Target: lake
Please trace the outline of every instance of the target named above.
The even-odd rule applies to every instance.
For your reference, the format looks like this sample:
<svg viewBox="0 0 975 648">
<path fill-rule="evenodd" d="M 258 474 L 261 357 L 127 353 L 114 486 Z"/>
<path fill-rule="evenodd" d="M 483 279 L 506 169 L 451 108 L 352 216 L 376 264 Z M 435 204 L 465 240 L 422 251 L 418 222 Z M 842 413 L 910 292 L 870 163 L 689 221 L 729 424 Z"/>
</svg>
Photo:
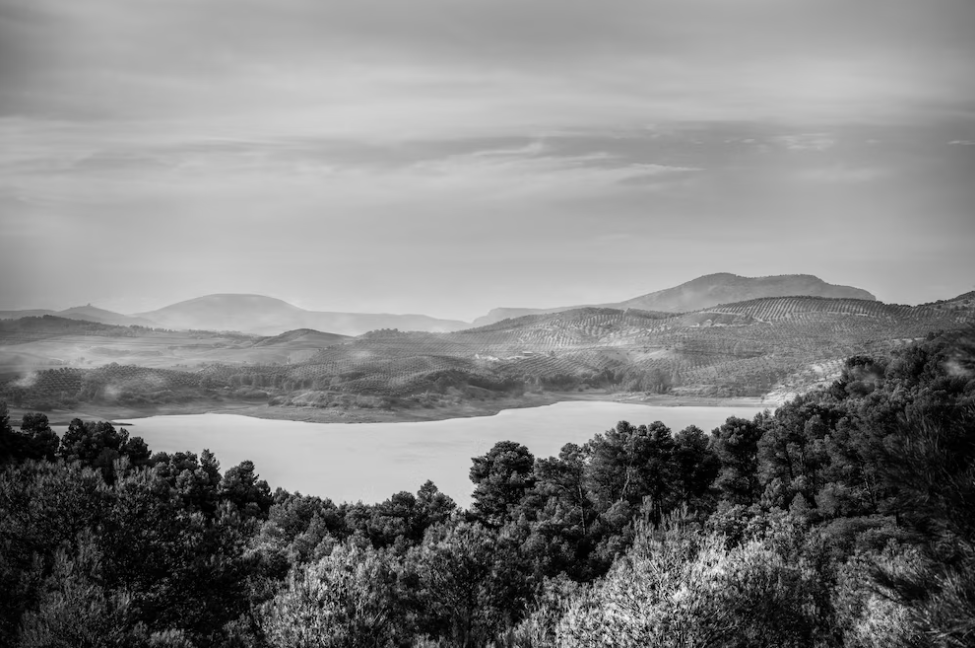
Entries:
<svg viewBox="0 0 975 648">
<path fill-rule="evenodd" d="M 570 442 L 581 444 L 624 419 L 636 425 L 662 421 L 676 433 L 692 423 L 707 432 L 723 423 L 728 416 L 753 417 L 757 411 L 755 407 L 665 407 L 605 402 L 576 402 L 532 408 L 505 410 L 493 416 L 419 422 L 332 424 L 261 419 L 229 414 L 184 415 L 131 419 L 130 435 L 143 437 L 153 451 L 191 451 L 198 454 L 206 447 L 214 453 L 224 470 L 250 458 L 260 476 L 272 486 L 331 498 L 334 502 L 351 501 L 378 502 L 401 490 L 415 492 L 428 478 L 460 505 L 467 508 L 473 487 L 468 477 L 472 457 L 485 454 L 497 441 L 510 440 L 526 445 L 536 457 L 556 456 L 563 445 Z"/>
</svg>

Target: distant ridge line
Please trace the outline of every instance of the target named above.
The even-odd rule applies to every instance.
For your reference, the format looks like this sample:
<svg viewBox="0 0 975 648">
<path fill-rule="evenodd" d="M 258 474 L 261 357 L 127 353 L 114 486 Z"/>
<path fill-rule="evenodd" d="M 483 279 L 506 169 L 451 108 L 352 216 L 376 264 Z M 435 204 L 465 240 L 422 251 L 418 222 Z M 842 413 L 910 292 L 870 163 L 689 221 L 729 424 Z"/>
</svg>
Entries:
<svg viewBox="0 0 975 648">
<path fill-rule="evenodd" d="M 875 301 L 876 297 L 868 291 L 855 287 L 830 284 L 815 276 L 806 274 L 774 275 L 763 277 L 746 277 L 730 273 L 714 273 L 693 279 L 677 286 L 657 291 L 619 302 L 542 309 L 522 308 L 497 308 L 474 320 L 475 326 L 486 325 L 503 319 L 525 315 L 564 312 L 586 306 L 596 306 L 617 309 L 635 308 L 641 310 L 680 313 L 692 312 L 722 304 L 729 304 L 757 298 L 799 296 L 816 296 L 830 298 L 853 298 Z"/>
</svg>

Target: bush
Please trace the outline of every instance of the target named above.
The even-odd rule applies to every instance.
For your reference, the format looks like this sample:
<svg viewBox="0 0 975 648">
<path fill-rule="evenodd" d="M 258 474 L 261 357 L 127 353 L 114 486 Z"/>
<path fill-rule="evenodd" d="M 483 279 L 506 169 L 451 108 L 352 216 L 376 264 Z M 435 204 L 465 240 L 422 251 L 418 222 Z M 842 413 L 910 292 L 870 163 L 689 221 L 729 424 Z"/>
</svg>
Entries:
<svg viewBox="0 0 975 648">
<path fill-rule="evenodd" d="M 750 646 L 806 647 L 814 645 L 819 623 L 816 603 L 817 575 L 805 562 L 775 550 L 775 538 L 754 540 L 729 550 L 725 536 L 715 533 L 705 533 L 675 518 L 668 518 L 658 528 L 641 527 L 635 546 L 623 560 L 618 561 L 610 573 L 574 601 L 557 628 L 558 645 L 567 647 L 605 645 L 627 647 Z"/>
</svg>

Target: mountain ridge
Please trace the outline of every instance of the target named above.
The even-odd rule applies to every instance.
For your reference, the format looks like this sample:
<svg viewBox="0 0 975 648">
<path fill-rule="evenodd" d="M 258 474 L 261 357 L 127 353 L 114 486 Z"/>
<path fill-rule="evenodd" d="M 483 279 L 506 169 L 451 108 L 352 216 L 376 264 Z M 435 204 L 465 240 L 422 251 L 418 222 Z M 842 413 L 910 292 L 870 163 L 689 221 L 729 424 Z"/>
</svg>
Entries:
<svg viewBox="0 0 975 648">
<path fill-rule="evenodd" d="M 118 325 L 137 325 L 175 330 L 236 331 L 251 335 L 272 336 L 298 329 L 309 329 L 341 335 L 360 335 L 372 330 L 389 329 L 429 332 L 448 332 L 480 327 L 513 317 L 564 312 L 586 307 L 673 313 L 687 312 L 759 298 L 812 296 L 876 301 L 876 297 L 867 291 L 854 287 L 830 284 L 813 275 L 801 274 L 746 277 L 730 273 L 715 273 L 701 276 L 679 285 L 619 302 L 543 309 L 525 308 L 497 308 L 469 323 L 458 320 L 441 319 L 419 314 L 359 313 L 306 310 L 274 297 L 249 293 L 218 293 L 196 297 L 149 311 L 125 315 L 88 305 L 59 311 L 39 309 L 27 311 L 0 311 L 0 319 L 50 315 Z"/>
<path fill-rule="evenodd" d="M 733 303 L 756 298 L 814 296 L 837 298 L 858 298 L 876 302 L 876 297 L 867 291 L 856 287 L 830 284 L 813 275 L 803 274 L 777 275 L 761 277 L 746 277 L 729 273 L 715 273 L 701 276 L 674 287 L 657 291 L 619 302 L 539 309 L 525 308 L 493 308 L 487 315 L 474 319 L 474 326 L 481 326 L 512 317 L 533 314 L 542 314 L 563 312 L 587 306 L 618 309 L 636 308 L 641 310 L 669 312 L 689 312 L 724 303 Z"/>
<path fill-rule="evenodd" d="M 582 393 L 636 400 L 661 396 L 674 399 L 769 398 L 769 404 L 837 378 L 846 358 L 858 355 L 882 355 L 938 332 L 975 330 L 975 295 L 967 293 L 950 300 L 915 306 L 888 304 L 875 300 L 810 296 L 767 297 L 681 313 L 587 307 L 568 312 L 530 315 L 481 327 L 441 333 L 377 330 L 351 339 L 305 328 L 266 338 L 199 331 L 177 332 L 113 327 L 55 318 L 0 324 L 0 372 L 11 379 L 0 382 L 0 396 L 20 407 L 80 403 L 144 403 L 181 407 L 197 402 L 235 404 L 260 401 L 283 417 L 358 420 L 363 407 L 396 418 L 407 410 L 427 411 L 422 416 L 449 418 L 449 412 L 492 409 L 489 402 L 526 403 L 545 391 L 571 399 Z M 36 370 L 39 381 L 22 379 Z"/>
<path fill-rule="evenodd" d="M 46 315 L 70 319 L 122 326 L 143 326 L 152 327 L 157 326 L 154 322 L 135 316 L 126 315 L 103 309 L 89 305 L 72 307 L 59 311 L 48 309 L 39 309 L 0 311 L 0 319 L 18 319 L 26 317 L 42 317 Z"/>
<path fill-rule="evenodd" d="M 354 313 L 306 310 L 276 298 L 252 294 L 219 293 L 194 298 L 137 315 L 172 329 L 233 330 L 255 335 L 275 335 L 295 329 L 310 329 L 342 335 L 359 335 L 370 330 L 389 328 L 443 332 L 469 327 L 468 323 L 457 320 L 445 320 L 417 314 Z"/>
</svg>

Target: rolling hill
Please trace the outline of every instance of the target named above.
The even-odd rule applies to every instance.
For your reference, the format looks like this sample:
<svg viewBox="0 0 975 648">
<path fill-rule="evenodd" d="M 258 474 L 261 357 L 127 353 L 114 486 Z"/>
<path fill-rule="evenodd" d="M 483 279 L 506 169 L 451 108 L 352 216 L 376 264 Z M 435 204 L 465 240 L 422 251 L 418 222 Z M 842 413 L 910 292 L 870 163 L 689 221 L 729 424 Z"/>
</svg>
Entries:
<svg viewBox="0 0 975 648">
<path fill-rule="evenodd" d="M 407 387 L 411 376 L 458 371 L 483 379 L 521 381 L 530 386 L 561 388 L 611 387 L 624 391 L 706 396 L 760 396 L 784 389 L 797 392 L 835 377 L 843 360 L 851 355 L 887 352 L 935 331 L 962 328 L 975 322 L 972 300 L 963 297 L 938 304 L 913 307 L 884 304 L 876 301 L 814 297 L 781 297 L 760 299 L 679 314 L 599 308 L 590 308 L 510 319 L 483 327 L 439 335 L 422 334 L 370 335 L 324 350 L 304 366 L 289 368 L 289 377 L 319 382 L 327 376 L 332 387 L 346 376 L 356 389 L 369 391 Z"/>
<path fill-rule="evenodd" d="M 876 301 L 876 297 L 867 291 L 857 288 L 830 284 L 812 275 L 786 275 L 750 278 L 727 273 L 720 273 L 700 277 L 676 287 L 648 294 L 615 304 L 607 307 L 623 309 L 632 308 L 671 312 L 684 312 L 698 310 L 718 305 L 772 297 L 797 297 L 801 296 Z"/>
<path fill-rule="evenodd" d="M 129 326 L 133 325 L 151 327 L 157 326 L 156 322 L 136 316 L 130 316 L 117 313 L 90 305 L 70 308 L 53 314 L 57 316 L 70 319 L 76 319 L 120 326 Z"/>
<path fill-rule="evenodd" d="M 49 315 L 63 318 L 123 326 L 137 325 L 150 327 L 157 326 L 154 322 L 137 316 L 128 316 L 92 306 L 89 304 L 85 306 L 74 307 L 59 311 L 40 309 L 28 310 L 0 311 L 0 320 L 13 319 L 19 319 L 27 317 L 41 317 L 45 315 Z"/>
<path fill-rule="evenodd" d="M 175 304 L 153 311 L 139 314 L 138 317 L 150 320 L 165 328 L 181 330 L 228 330 L 260 335 L 276 335 L 286 331 L 305 328 L 348 335 L 358 335 L 371 330 L 389 328 L 441 332 L 458 330 L 470 326 L 465 322 L 438 319 L 421 315 L 370 314 L 308 311 L 271 297 L 239 294 L 218 294 L 200 297 Z"/>
<path fill-rule="evenodd" d="M 451 332 L 488 325 L 506 319 L 527 315 L 563 312 L 587 307 L 575 306 L 546 309 L 498 308 L 470 323 L 413 314 L 377 314 L 309 311 L 272 297 L 249 294 L 214 294 L 187 300 L 152 311 L 131 315 L 124 315 L 88 305 L 59 311 L 45 310 L 0 311 L 0 320 L 47 315 L 124 326 L 134 325 L 175 330 L 235 331 L 251 335 L 275 335 L 298 329 L 309 329 L 353 336 L 380 329 L 431 332 Z M 623 310 L 634 309 L 674 313 L 690 311 L 765 297 L 810 296 L 875 300 L 873 295 L 861 289 L 829 284 L 812 275 L 789 275 L 749 278 L 726 273 L 703 276 L 676 287 L 640 296 L 621 302 L 595 305 L 595 307 Z"/>
<path fill-rule="evenodd" d="M 250 364 L 267 365 L 284 365 L 305 361 L 324 348 L 347 341 L 347 336 L 306 329 L 291 331 L 275 336 L 262 337 L 231 333 L 134 328 L 49 316 L 0 321 L 0 376 L 22 375 L 55 367 L 95 368 L 115 363 L 137 365 L 142 367 L 193 370 L 216 363 L 230 366 Z"/>
<path fill-rule="evenodd" d="M 677 313 L 588 308 L 508 319 L 482 327 L 442 333 L 377 330 L 351 339 L 311 330 L 296 330 L 270 337 L 195 332 L 149 331 L 42 317 L 43 335 L 28 321 L 0 323 L 0 359 L 37 360 L 83 348 L 88 369 L 68 361 L 56 369 L 38 368 L 29 381 L 11 379 L 0 387 L 0 398 L 22 407 L 79 402 L 133 404 L 248 401 L 285 407 L 402 410 L 526 397 L 536 393 L 630 394 L 637 398 L 666 394 L 671 398 L 768 397 L 772 403 L 837 378 L 846 358 L 859 354 L 882 355 L 938 331 L 975 330 L 975 293 L 921 306 L 892 305 L 868 299 L 812 297 L 767 297 Z"/>
<path fill-rule="evenodd" d="M 677 313 L 703 309 L 726 303 L 732 303 L 767 297 L 807 296 L 869 300 L 877 300 L 872 294 L 862 289 L 829 284 L 812 275 L 786 275 L 752 278 L 726 273 L 719 273 L 700 277 L 675 287 L 651 293 L 621 302 L 595 305 L 599 307 L 623 310 L 632 309 Z M 576 306 L 547 309 L 505 308 L 495 309 L 474 321 L 474 326 L 484 326 L 507 318 L 520 317 L 525 315 L 563 312 L 583 307 Z"/>
</svg>

